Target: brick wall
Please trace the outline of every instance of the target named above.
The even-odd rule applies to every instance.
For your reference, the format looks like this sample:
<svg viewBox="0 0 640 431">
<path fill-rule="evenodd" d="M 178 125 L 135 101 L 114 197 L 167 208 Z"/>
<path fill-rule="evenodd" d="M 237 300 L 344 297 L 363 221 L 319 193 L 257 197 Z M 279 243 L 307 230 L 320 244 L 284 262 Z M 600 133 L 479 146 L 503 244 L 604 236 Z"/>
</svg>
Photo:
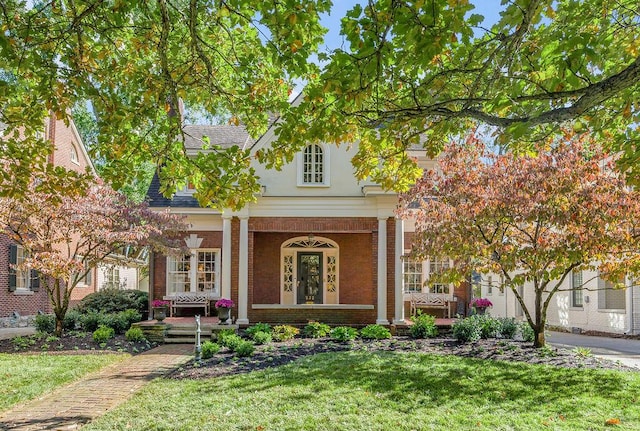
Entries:
<svg viewBox="0 0 640 431">
<path fill-rule="evenodd" d="M 33 316 L 39 311 L 46 312 L 50 312 L 51 308 L 45 289 L 42 287 L 36 292 L 30 292 L 23 294 L 8 291 L 9 281 L 9 247 L 11 243 L 10 239 L 4 235 L 0 235 L 0 319 L 10 318 L 15 311 L 22 316 Z"/>
<path fill-rule="evenodd" d="M 325 233 L 320 236 L 335 241 L 339 247 L 339 304 L 374 304 L 374 292 L 376 288 L 373 272 L 376 258 L 373 254 L 373 237 L 371 233 L 347 234 L 337 234 Z M 254 232 L 252 236 L 254 240 L 253 263 L 250 267 L 251 283 L 253 294 L 253 303 L 262 304 L 280 304 L 281 245 L 289 239 L 301 235 L 301 232 L 291 233 L 278 233 Z"/>
</svg>

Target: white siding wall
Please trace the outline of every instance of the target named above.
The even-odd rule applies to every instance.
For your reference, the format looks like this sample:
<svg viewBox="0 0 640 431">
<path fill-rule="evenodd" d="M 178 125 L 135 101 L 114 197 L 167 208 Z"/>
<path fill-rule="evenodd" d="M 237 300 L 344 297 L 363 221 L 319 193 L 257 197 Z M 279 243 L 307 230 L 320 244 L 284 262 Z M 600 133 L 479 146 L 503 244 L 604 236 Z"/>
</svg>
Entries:
<svg viewBox="0 0 640 431">
<path fill-rule="evenodd" d="M 598 308 L 598 291 L 584 291 L 584 306 L 580 308 L 571 307 L 571 292 L 560 292 L 555 294 L 549 306 L 547 314 L 547 325 L 564 327 L 568 329 L 579 328 L 584 331 L 597 331 L 613 333 L 625 333 L 629 331 L 630 321 L 627 312 L 629 305 L 627 303 L 627 310 L 607 310 Z M 483 276 L 482 297 L 489 298 L 494 305 L 489 314 L 498 317 L 515 317 L 517 308 L 515 294 L 509 289 L 505 289 L 504 295 L 499 295 L 499 289 L 494 286 L 490 295 L 486 286 L 487 276 Z M 532 285 L 524 285 L 524 296 L 527 307 L 532 313 L 535 301 Z M 586 287 L 596 289 L 598 284 L 596 272 L 583 271 L 583 278 Z M 634 310 L 635 324 L 640 326 L 640 310 Z M 636 305 L 640 304 L 640 294 L 635 287 L 634 296 L 636 300 Z M 567 277 L 562 288 L 569 288 L 571 284 L 571 278 Z M 493 275 L 494 285 L 499 276 Z M 637 325 L 636 330 L 640 329 Z"/>
<path fill-rule="evenodd" d="M 138 289 L 138 285 L 137 272 L 136 268 L 133 268 L 120 266 L 119 269 L 120 279 L 121 283 L 125 282 L 125 289 Z M 102 290 L 105 280 L 105 274 L 106 268 L 100 266 L 97 270 L 97 285 L 96 283 L 97 290 Z"/>
</svg>

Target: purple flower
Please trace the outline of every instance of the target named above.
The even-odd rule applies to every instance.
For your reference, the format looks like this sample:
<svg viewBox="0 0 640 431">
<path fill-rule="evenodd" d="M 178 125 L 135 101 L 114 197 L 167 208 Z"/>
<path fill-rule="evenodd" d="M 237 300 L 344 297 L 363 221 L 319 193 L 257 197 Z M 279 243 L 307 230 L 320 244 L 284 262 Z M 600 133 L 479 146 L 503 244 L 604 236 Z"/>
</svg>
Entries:
<svg viewBox="0 0 640 431">
<path fill-rule="evenodd" d="M 230 299 L 221 298 L 215 303 L 215 307 L 218 308 L 231 308 L 234 306 L 234 302 Z"/>
</svg>

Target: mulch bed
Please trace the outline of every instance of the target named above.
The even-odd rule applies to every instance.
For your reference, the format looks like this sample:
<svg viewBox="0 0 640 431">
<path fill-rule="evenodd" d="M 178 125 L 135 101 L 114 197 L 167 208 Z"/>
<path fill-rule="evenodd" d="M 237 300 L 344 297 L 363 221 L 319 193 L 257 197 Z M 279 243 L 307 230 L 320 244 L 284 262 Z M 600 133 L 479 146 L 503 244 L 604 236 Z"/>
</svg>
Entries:
<svg viewBox="0 0 640 431">
<path fill-rule="evenodd" d="M 461 343 L 450 338 L 439 338 L 416 340 L 406 337 L 395 337 L 388 340 L 379 340 L 373 341 L 359 340 L 348 343 L 338 343 L 323 339 L 298 339 L 256 347 L 255 353 L 249 358 L 239 358 L 224 349 L 212 358 L 198 363 L 192 362 L 173 372 L 169 377 L 175 379 L 199 379 L 238 374 L 283 365 L 303 357 L 320 353 L 352 350 L 373 352 L 384 351 L 411 352 L 444 355 L 454 355 L 463 357 L 492 360 L 519 362 L 574 368 L 604 369 L 636 372 L 640 370 L 591 356 L 584 356 L 570 350 L 551 347 L 536 350 L 531 343 L 513 340 L 488 339 L 472 343 Z"/>
<path fill-rule="evenodd" d="M 277 342 L 257 346 L 253 355 L 247 358 L 239 358 L 224 348 L 212 358 L 199 363 L 191 362 L 174 371 L 169 377 L 176 379 L 197 379 L 239 374 L 286 364 L 306 356 L 327 352 L 350 351 L 367 351 L 374 352 L 385 351 L 408 352 L 458 356 L 479 359 L 519 362 L 574 368 L 606 369 L 639 372 L 638 368 L 631 368 L 615 362 L 601 359 L 588 355 L 581 355 L 572 350 L 560 349 L 550 346 L 543 349 L 534 349 L 532 343 L 513 340 L 487 339 L 472 343 L 461 343 L 451 338 L 443 337 L 428 339 L 414 339 L 407 337 L 398 336 L 387 340 L 357 340 L 347 343 L 340 343 L 325 339 L 298 338 L 284 342 Z M 92 334 L 72 332 L 60 338 L 39 334 L 31 336 L 17 337 L 7 340 L 0 340 L 0 353 L 55 354 L 96 354 L 121 353 L 138 354 L 157 346 L 156 343 L 127 341 L 122 334 L 101 345 L 92 340 Z"/>
<path fill-rule="evenodd" d="M 117 335 L 106 343 L 100 344 L 93 340 L 92 333 L 75 332 L 71 332 L 59 338 L 51 335 L 39 334 L 27 336 L 20 336 L 5 340 L 0 340 L 0 353 L 65 354 L 128 353 L 134 355 L 148 350 L 158 345 L 157 343 L 141 342 L 133 342 L 127 341 L 123 335 Z"/>
</svg>

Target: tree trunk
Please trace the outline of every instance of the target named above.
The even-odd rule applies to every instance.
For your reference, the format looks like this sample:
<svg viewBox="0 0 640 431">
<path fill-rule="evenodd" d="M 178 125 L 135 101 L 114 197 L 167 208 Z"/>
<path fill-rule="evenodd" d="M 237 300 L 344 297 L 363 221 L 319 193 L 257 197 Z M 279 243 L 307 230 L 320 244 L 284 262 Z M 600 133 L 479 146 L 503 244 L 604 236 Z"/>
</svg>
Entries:
<svg viewBox="0 0 640 431">
<path fill-rule="evenodd" d="M 546 344 L 544 329 L 544 327 L 540 328 L 534 328 L 534 347 L 539 348 L 544 347 Z"/>
</svg>

